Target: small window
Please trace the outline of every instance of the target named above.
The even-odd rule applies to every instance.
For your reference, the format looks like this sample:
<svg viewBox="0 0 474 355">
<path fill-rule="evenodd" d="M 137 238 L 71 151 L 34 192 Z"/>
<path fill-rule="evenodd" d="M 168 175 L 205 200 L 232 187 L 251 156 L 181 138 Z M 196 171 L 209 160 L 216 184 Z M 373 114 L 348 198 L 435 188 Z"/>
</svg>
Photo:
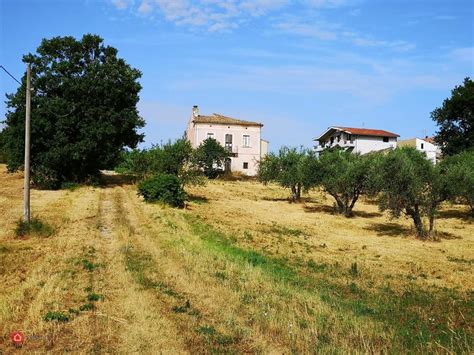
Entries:
<svg viewBox="0 0 474 355">
<path fill-rule="evenodd" d="M 214 138 L 214 133 L 207 133 L 207 138 Z"/>
<path fill-rule="evenodd" d="M 383 137 L 383 142 L 389 142 L 389 137 Z"/>
<path fill-rule="evenodd" d="M 421 143 L 421 148 L 423 151 L 424 147 L 424 143 Z"/>
<path fill-rule="evenodd" d="M 243 165 L 243 169 L 248 169 L 248 162 L 244 162 Z"/>
<path fill-rule="evenodd" d="M 243 147 L 250 147 L 250 135 L 243 135 Z"/>
</svg>

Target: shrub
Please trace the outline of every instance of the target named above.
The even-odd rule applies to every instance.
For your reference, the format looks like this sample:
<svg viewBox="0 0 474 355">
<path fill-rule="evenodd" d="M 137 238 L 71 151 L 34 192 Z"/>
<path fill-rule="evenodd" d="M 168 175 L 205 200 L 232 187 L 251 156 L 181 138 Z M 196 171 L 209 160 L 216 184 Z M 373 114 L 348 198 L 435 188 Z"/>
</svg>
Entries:
<svg viewBox="0 0 474 355">
<path fill-rule="evenodd" d="M 168 174 L 157 174 L 157 175 L 140 183 L 138 187 L 138 194 L 142 196 L 148 202 L 160 202 L 168 204 L 174 207 L 184 207 L 184 203 L 187 197 L 185 191 L 183 190 L 181 181 L 177 176 Z"/>
</svg>

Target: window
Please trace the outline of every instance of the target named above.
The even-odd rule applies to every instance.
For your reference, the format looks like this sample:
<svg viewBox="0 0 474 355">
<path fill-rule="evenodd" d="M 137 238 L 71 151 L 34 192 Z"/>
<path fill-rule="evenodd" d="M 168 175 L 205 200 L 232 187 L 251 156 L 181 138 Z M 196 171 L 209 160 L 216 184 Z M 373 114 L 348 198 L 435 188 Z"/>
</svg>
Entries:
<svg viewBox="0 0 474 355">
<path fill-rule="evenodd" d="M 250 135 L 243 135 L 243 147 L 250 147 Z"/>
<path fill-rule="evenodd" d="M 225 147 L 228 151 L 232 153 L 233 151 L 233 139 L 232 134 L 226 134 L 225 137 Z"/>
<path fill-rule="evenodd" d="M 243 169 L 248 169 L 248 162 L 244 162 L 243 165 Z"/>
<path fill-rule="evenodd" d="M 423 151 L 424 147 L 424 143 L 421 143 L 421 148 Z"/>
<path fill-rule="evenodd" d="M 214 138 L 214 133 L 207 133 L 207 138 Z"/>
<path fill-rule="evenodd" d="M 383 142 L 389 142 L 389 137 L 383 137 Z"/>
</svg>

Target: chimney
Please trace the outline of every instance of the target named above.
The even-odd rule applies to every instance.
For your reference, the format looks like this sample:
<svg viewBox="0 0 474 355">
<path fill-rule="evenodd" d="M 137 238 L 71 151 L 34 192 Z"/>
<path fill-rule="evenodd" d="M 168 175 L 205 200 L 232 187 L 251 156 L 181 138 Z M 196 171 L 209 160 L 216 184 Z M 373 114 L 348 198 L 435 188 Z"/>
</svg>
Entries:
<svg viewBox="0 0 474 355">
<path fill-rule="evenodd" d="M 192 110 L 192 114 L 193 118 L 197 118 L 199 115 L 199 109 L 197 105 L 194 105 Z"/>
</svg>

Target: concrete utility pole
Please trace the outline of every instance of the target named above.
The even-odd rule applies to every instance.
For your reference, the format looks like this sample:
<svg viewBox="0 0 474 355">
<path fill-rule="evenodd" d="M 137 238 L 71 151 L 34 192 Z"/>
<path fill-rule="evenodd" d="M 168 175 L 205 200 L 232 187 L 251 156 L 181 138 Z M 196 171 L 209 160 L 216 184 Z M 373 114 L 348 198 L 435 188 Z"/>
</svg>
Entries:
<svg viewBox="0 0 474 355">
<path fill-rule="evenodd" d="M 25 129 L 25 151 L 24 174 L 24 211 L 23 220 L 29 224 L 31 216 L 30 211 L 30 125 L 31 103 L 31 66 L 29 62 L 27 67 L 26 98 L 26 106 Z"/>
</svg>

